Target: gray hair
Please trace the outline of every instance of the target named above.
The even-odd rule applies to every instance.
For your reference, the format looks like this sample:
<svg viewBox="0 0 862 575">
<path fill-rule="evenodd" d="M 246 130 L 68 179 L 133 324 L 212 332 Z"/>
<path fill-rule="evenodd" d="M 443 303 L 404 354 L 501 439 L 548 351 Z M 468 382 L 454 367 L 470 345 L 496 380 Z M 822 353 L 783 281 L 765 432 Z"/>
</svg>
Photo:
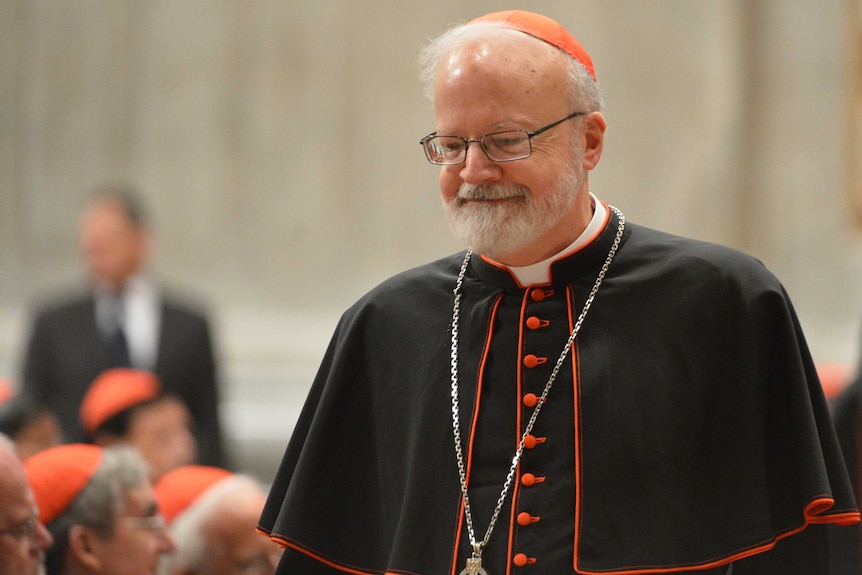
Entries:
<svg viewBox="0 0 862 575">
<path fill-rule="evenodd" d="M 211 546 L 204 533 L 205 528 L 213 518 L 222 499 L 234 493 L 262 490 L 260 484 L 252 477 L 240 474 L 234 474 L 218 482 L 209 489 L 190 506 L 176 517 L 169 528 L 177 549 L 170 555 L 163 557 L 159 570 L 163 573 L 173 573 L 179 570 L 187 570 L 206 571 L 208 559 L 220 551 Z"/>
<path fill-rule="evenodd" d="M 421 79 L 424 85 L 426 95 L 433 104 L 434 98 L 434 85 L 441 61 L 452 50 L 474 39 L 488 36 L 503 31 L 503 33 L 522 33 L 501 22 L 479 22 L 471 24 L 461 24 L 454 26 L 439 36 L 431 40 L 421 51 L 418 59 Z M 593 78 L 582 64 L 563 51 L 568 60 L 569 98 L 573 109 L 587 112 L 602 111 L 604 107 L 603 97 L 598 82 Z"/>
<path fill-rule="evenodd" d="M 46 552 L 46 565 L 48 573 L 60 573 L 68 550 L 68 539 L 70 530 L 77 525 L 83 525 L 91 528 L 104 537 L 111 537 L 114 533 L 117 521 L 123 509 L 123 496 L 128 491 L 144 485 L 148 479 L 149 468 L 137 451 L 128 446 L 119 446 L 104 449 L 102 459 L 97 469 L 88 483 L 64 512 L 46 526 L 54 538 L 54 546 Z"/>
</svg>

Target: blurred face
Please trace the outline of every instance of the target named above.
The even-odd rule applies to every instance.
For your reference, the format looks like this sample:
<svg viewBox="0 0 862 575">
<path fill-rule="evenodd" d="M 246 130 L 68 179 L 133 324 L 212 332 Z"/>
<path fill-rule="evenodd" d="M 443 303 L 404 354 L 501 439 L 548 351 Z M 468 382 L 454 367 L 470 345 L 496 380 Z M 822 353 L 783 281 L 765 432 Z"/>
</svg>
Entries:
<svg viewBox="0 0 862 575">
<path fill-rule="evenodd" d="M 136 273 L 144 263 L 147 250 L 146 232 L 129 220 L 118 202 L 109 200 L 95 202 L 86 210 L 81 220 L 80 235 L 81 248 L 86 266 L 91 279 L 94 283 L 112 289 L 121 288 L 128 279 Z"/>
<path fill-rule="evenodd" d="M 141 486 L 127 491 L 123 498 L 124 507 L 117 521 L 115 532 L 109 538 L 93 537 L 92 551 L 99 573 L 106 575 L 156 575 L 160 555 L 174 551 L 175 545 L 163 522 L 159 522 L 158 509 L 152 486 L 148 482 Z"/>
<path fill-rule="evenodd" d="M 512 265 L 527 265 L 552 256 L 572 242 L 589 223 L 591 212 L 583 162 L 578 146 L 579 119 L 566 121 L 532 139 L 532 156 L 510 162 L 490 161 L 478 143 L 470 143 L 465 163 L 441 167 L 440 184 L 444 205 L 453 233 L 469 247 L 500 262 Z M 443 61 L 435 85 L 435 112 L 438 134 L 476 139 L 493 132 L 521 129 L 529 132 L 561 119 L 578 110 L 570 110 L 566 57 L 556 48 L 520 33 L 502 32 L 455 48 Z"/>
<path fill-rule="evenodd" d="M 62 440 L 62 431 L 55 415 L 49 412 L 43 412 L 20 430 L 14 437 L 17 452 L 22 461 L 43 450 L 60 444 Z"/>
<path fill-rule="evenodd" d="M 214 519 L 208 523 L 205 533 L 208 544 L 208 554 L 209 560 L 206 571 L 207 575 L 272 575 L 282 552 L 275 543 L 255 531 L 265 500 L 264 492 L 243 491 L 230 494 L 221 502 L 214 514 Z"/>
<path fill-rule="evenodd" d="M 46 528 L 37 519 L 38 515 L 36 504 L 22 465 L 15 455 L 4 448 L 0 446 L 0 575 L 37 575 L 43 572 L 43 552 L 52 545 L 52 539 Z"/>
<path fill-rule="evenodd" d="M 130 421 L 127 442 L 137 448 L 150 467 L 154 481 L 169 471 L 194 462 L 196 458 L 196 442 L 191 430 L 191 416 L 185 404 L 179 398 L 168 396 L 155 402 L 137 408 Z"/>
</svg>

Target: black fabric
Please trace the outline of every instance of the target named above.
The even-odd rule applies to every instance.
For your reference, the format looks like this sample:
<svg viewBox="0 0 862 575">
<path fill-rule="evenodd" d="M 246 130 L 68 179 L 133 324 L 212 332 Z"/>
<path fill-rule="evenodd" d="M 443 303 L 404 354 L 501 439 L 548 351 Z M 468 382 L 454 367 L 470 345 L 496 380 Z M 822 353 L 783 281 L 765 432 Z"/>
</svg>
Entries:
<svg viewBox="0 0 862 575">
<path fill-rule="evenodd" d="M 622 245 L 533 430 L 540 443 L 524 452 L 516 480 L 482 560 L 488 573 L 726 573 L 729 561 L 764 552 L 776 566 L 790 545 L 773 545 L 811 522 L 852 521 L 858 514 L 818 380 L 796 317 L 782 285 L 758 262 L 740 252 L 659 232 L 628 223 Z M 329 346 L 279 470 L 261 519 L 261 529 L 289 547 L 277 573 L 459 573 L 469 553 L 452 438 L 449 367 L 452 294 L 463 253 L 397 275 L 370 292 L 344 314 Z M 553 282 L 539 291 L 520 288 L 508 272 L 474 256 L 463 285 L 459 360 L 462 439 L 470 461 L 469 486 L 477 538 L 481 540 L 531 409 L 521 402 L 526 393 L 540 394 L 614 239 L 615 217 L 598 238 L 577 253 L 553 265 Z M 812 553 L 796 573 L 825 574 L 827 553 Z M 527 472 L 545 480 L 529 487 L 520 481 Z M 548 322 L 539 329 L 527 328 L 530 316 Z M 541 359 L 536 367 L 525 367 L 527 354 Z M 524 567 L 513 566 L 519 552 L 529 559 Z M 522 512 L 539 519 L 519 526 Z"/>
<path fill-rule="evenodd" d="M 862 413 L 862 380 L 858 376 L 835 400 L 833 408 L 833 420 L 852 485 L 856 488 L 857 502 L 862 492 L 862 484 L 859 476 L 860 462 L 858 441 L 860 436 L 860 413 Z M 830 575 L 859 575 L 862 571 L 862 535 L 859 524 L 846 528 L 830 528 L 830 546 L 831 552 Z"/>
</svg>

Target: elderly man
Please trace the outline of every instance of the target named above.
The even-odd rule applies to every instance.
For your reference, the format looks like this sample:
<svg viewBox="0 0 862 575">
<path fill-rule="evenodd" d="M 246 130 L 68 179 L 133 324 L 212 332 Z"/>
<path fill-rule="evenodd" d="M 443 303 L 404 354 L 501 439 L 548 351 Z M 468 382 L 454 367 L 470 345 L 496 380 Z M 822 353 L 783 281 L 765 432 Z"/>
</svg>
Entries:
<svg viewBox="0 0 862 575">
<path fill-rule="evenodd" d="M 345 573 L 483 574 L 823 574 L 829 561 L 823 524 L 853 524 L 859 517 L 813 365 L 794 312 L 779 281 L 756 260 L 731 249 L 666 234 L 627 222 L 621 212 L 590 193 L 589 174 L 601 159 L 606 126 L 595 70 L 588 52 L 557 22 L 526 11 L 493 13 L 451 30 L 427 46 L 422 59 L 433 96 L 436 130 L 420 140 L 428 161 L 440 167 L 439 183 L 451 228 L 469 250 L 391 278 L 365 296 L 342 316 L 281 465 L 261 520 L 261 530 L 287 547 L 278 572 L 309 575 Z"/>
<path fill-rule="evenodd" d="M 38 575 L 44 572 L 44 553 L 52 544 L 52 537 L 38 518 L 38 510 L 22 464 L 14 450 L 14 444 L 7 436 L 0 434 L 0 575 Z"/>
<path fill-rule="evenodd" d="M 157 482 L 155 488 L 157 498 L 169 525 L 177 547 L 175 552 L 164 561 L 164 575 L 273 575 L 281 551 L 277 545 L 259 536 L 256 531 L 257 520 L 267 497 L 257 481 L 246 475 L 234 474 L 222 469 L 208 466 L 188 465 L 172 471 Z"/>
<path fill-rule="evenodd" d="M 39 510 L 39 518 L 47 527 L 54 539 L 54 545 L 46 555 L 47 575 L 151 575 L 156 572 L 160 556 L 174 551 L 174 543 L 166 529 L 164 518 L 160 514 L 146 465 L 136 451 L 127 447 L 102 448 L 85 444 L 69 444 L 44 450 L 27 460 L 25 467 Z"/>
</svg>

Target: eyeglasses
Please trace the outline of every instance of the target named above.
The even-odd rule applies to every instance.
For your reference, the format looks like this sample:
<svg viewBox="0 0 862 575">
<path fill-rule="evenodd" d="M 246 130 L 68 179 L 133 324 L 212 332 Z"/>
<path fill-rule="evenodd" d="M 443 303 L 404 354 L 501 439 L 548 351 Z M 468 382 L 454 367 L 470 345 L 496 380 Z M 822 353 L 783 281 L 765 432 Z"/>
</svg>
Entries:
<svg viewBox="0 0 862 575">
<path fill-rule="evenodd" d="M 458 136 L 437 135 L 436 131 L 419 140 L 430 163 L 438 165 L 457 165 L 466 161 L 467 151 L 470 143 L 479 143 L 484 152 L 489 159 L 496 162 L 507 162 L 526 158 L 530 156 L 532 152 L 531 141 L 532 137 L 547 131 L 568 120 L 585 114 L 588 112 L 574 112 L 566 117 L 534 131 L 516 130 L 504 131 L 487 134 L 478 139 L 468 139 Z"/>
<path fill-rule="evenodd" d="M 25 522 L 17 526 L 0 530 L 0 535 L 5 535 L 19 539 L 27 538 L 31 539 L 35 539 L 36 534 L 39 527 L 39 522 L 36 516 L 30 518 Z"/>
<path fill-rule="evenodd" d="M 133 528 L 149 530 L 163 530 L 167 528 L 167 523 L 163 515 L 159 514 L 148 516 L 122 516 L 120 519 Z"/>
</svg>

